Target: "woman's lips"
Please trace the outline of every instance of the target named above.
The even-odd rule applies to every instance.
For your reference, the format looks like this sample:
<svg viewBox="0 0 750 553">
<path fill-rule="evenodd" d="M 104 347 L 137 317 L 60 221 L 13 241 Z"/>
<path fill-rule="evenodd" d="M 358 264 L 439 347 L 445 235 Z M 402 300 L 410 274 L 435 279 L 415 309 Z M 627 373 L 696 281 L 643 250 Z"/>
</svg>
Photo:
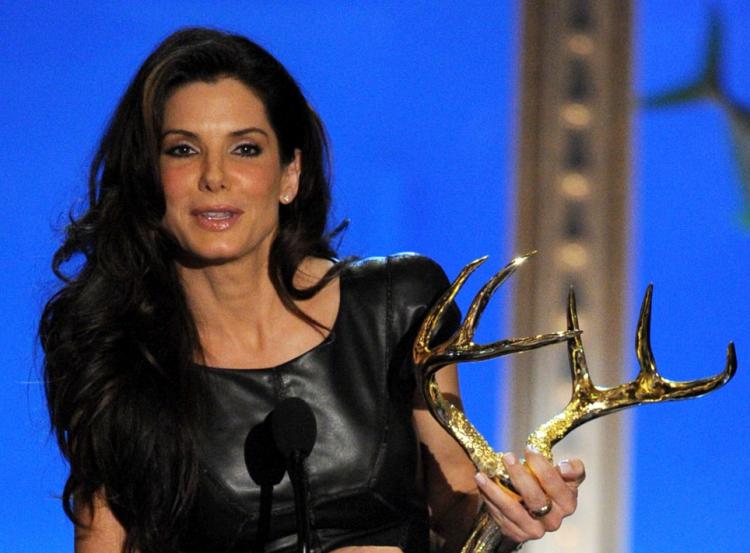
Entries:
<svg viewBox="0 0 750 553">
<path fill-rule="evenodd" d="M 210 207 L 194 209 L 191 213 L 196 219 L 199 225 L 203 228 L 210 231 L 223 231 L 229 229 L 237 220 L 243 212 L 241 209 L 227 206 L 212 206 Z"/>
</svg>

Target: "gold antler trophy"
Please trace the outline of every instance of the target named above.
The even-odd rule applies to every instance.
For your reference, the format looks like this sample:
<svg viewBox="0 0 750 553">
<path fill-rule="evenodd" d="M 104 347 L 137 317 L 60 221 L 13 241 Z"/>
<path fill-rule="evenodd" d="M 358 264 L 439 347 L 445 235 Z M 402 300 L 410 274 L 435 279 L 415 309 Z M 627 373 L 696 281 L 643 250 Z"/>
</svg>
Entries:
<svg viewBox="0 0 750 553">
<path fill-rule="evenodd" d="M 441 368 L 452 363 L 483 360 L 566 341 L 572 380 L 572 393 L 570 401 L 562 411 L 530 434 L 526 443 L 552 461 L 552 447 L 575 428 L 588 421 L 628 407 L 700 396 L 721 387 L 735 375 L 737 363 L 734 345 L 729 342 L 725 370 L 713 377 L 683 382 L 669 381 L 658 374 L 650 343 L 650 329 L 652 286 L 648 287 L 642 305 L 636 333 L 636 352 L 640 367 L 639 375 L 631 382 L 610 388 L 599 388 L 592 383 L 584 354 L 573 289 L 569 294 L 567 312 L 567 330 L 549 334 L 503 340 L 483 345 L 473 343 L 473 337 L 481 314 L 495 291 L 532 253 L 514 259 L 484 285 L 474 298 L 459 329 L 445 343 L 431 344 L 448 307 L 471 274 L 485 261 L 486 257 L 473 261 L 464 267 L 457 278 L 428 313 L 415 340 L 413 350 L 417 379 L 431 414 L 463 448 L 478 470 L 512 490 L 513 486 L 502 462 L 502 453 L 495 452 L 462 412 L 441 394 L 435 376 Z M 498 547 L 502 536 L 484 507 L 475 519 L 473 529 L 461 553 L 490 553 Z"/>
</svg>

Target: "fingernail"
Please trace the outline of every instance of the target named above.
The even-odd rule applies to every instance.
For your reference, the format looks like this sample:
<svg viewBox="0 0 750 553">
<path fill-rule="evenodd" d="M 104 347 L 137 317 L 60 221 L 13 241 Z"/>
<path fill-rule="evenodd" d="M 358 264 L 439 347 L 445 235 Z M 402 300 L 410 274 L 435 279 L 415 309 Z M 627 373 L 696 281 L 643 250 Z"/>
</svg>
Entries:
<svg viewBox="0 0 750 553">
<path fill-rule="evenodd" d="M 535 446 L 531 445 L 527 445 L 526 450 L 529 452 L 537 454 L 540 454 L 540 452 Z"/>
<path fill-rule="evenodd" d="M 503 460 L 506 465 L 507 466 L 511 466 L 516 464 L 517 463 L 517 459 L 515 455 L 511 452 L 510 452 L 503 454 Z"/>
<path fill-rule="evenodd" d="M 563 460 L 558 464 L 561 474 L 565 475 L 569 475 L 573 474 L 574 470 L 572 465 L 569 460 Z"/>
<path fill-rule="evenodd" d="M 483 473 L 479 472 L 475 474 L 475 480 L 479 486 L 483 486 L 487 484 L 488 483 L 488 479 Z"/>
</svg>

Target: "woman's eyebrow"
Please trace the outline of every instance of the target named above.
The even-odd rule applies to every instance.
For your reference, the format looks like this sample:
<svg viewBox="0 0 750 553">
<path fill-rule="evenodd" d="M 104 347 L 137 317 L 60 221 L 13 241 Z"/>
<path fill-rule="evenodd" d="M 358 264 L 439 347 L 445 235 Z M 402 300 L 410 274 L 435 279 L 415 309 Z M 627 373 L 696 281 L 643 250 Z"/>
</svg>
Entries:
<svg viewBox="0 0 750 553">
<path fill-rule="evenodd" d="M 161 133 L 161 139 L 170 134 L 176 134 L 184 136 L 195 139 L 198 137 L 196 133 L 182 129 L 169 129 Z"/>
<path fill-rule="evenodd" d="M 231 133 L 230 132 L 231 136 L 241 136 L 247 134 L 254 133 L 258 133 L 262 134 L 268 138 L 268 133 L 264 130 L 260 128 L 254 127 L 250 127 L 242 129 L 238 130 Z"/>
<path fill-rule="evenodd" d="M 259 133 L 264 135 L 268 137 L 267 131 L 257 127 L 249 127 L 230 132 L 230 136 L 241 136 L 246 134 L 255 133 Z M 177 128 L 179 129 L 169 129 L 160 134 L 163 139 L 166 135 L 173 134 L 177 134 L 192 138 L 196 138 L 199 136 L 197 134 L 190 131 Z"/>
<path fill-rule="evenodd" d="M 254 133 L 258 133 L 268 137 L 268 133 L 263 129 L 255 127 L 249 127 L 230 132 L 230 136 L 236 137 Z M 175 134 L 195 139 L 199 138 L 197 134 L 187 130 L 177 128 L 179 129 L 168 129 L 161 134 L 162 139 L 170 134 Z"/>
</svg>

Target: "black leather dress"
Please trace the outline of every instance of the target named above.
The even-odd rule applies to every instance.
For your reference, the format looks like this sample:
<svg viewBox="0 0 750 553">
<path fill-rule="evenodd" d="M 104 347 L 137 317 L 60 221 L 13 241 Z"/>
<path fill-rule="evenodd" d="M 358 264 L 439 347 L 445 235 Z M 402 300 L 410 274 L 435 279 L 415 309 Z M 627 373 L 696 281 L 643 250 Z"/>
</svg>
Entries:
<svg viewBox="0 0 750 553">
<path fill-rule="evenodd" d="M 311 405 L 318 425 L 317 441 L 305 464 L 309 482 L 314 548 L 322 552 L 349 545 L 394 545 L 409 553 L 428 551 L 428 512 L 420 484 L 420 453 L 412 422 L 412 405 L 415 383 L 409 355 L 414 336 L 427 309 L 449 285 L 441 268 L 429 259 L 413 254 L 401 254 L 392 257 L 363 259 L 345 268 L 340 277 L 340 308 L 332 332 L 319 346 L 275 368 L 241 370 L 197 367 L 205 372 L 209 393 L 209 416 L 200 429 L 198 440 L 202 470 L 199 490 L 183 545 L 187 553 L 247 553 L 262 550 L 267 552 L 292 551 L 296 544 L 293 492 L 287 476 L 262 498 L 261 488 L 250 475 L 267 453 L 259 428 L 267 415 L 285 397 L 300 397 Z M 260 514 L 270 504 L 270 523 L 267 528 Z M 263 483 L 263 472 L 252 475 Z"/>
</svg>

